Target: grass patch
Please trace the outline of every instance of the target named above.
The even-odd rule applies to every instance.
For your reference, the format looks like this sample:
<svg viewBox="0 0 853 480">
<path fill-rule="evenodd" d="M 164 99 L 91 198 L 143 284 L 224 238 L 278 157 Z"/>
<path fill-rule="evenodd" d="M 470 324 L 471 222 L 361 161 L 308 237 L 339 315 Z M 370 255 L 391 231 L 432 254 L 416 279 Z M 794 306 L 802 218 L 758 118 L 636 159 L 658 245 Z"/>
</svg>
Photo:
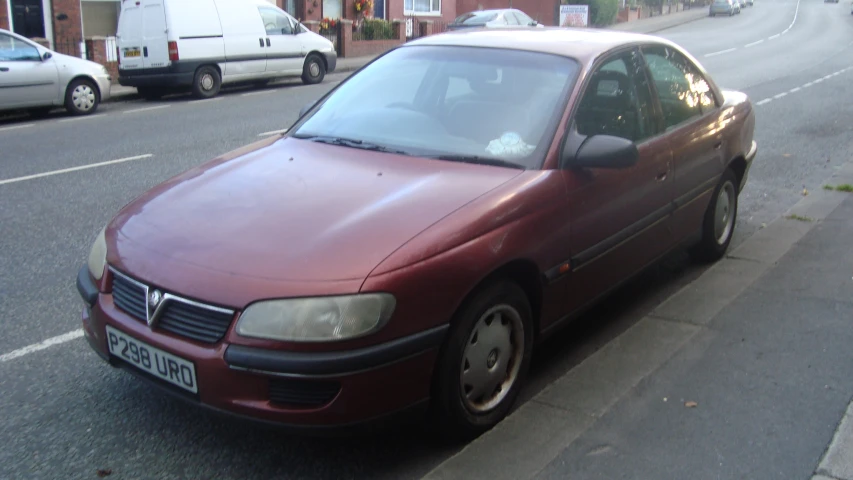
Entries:
<svg viewBox="0 0 853 480">
<path fill-rule="evenodd" d="M 840 185 L 835 186 L 829 185 L 824 185 L 823 189 L 827 190 L 831 190 L 848 193 L 853 193 L 853 185 L 849 184 L 842 184 Z"/>
<path fill-rule="evenodd" d="M 809 217 L 803 216 L 792 214 L 785 217 L 790 220 L 795 220 L 805 222 L 811 222 L 814 220 Z"/>
</svg>

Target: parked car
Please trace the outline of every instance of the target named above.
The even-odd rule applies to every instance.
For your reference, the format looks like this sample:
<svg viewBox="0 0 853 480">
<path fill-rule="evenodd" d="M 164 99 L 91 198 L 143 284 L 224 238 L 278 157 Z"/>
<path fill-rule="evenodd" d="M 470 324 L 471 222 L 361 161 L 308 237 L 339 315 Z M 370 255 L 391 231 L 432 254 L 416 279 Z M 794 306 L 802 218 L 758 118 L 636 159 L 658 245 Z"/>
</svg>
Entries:
<svg viewBox="0 0 853 480">
<path fill-rule="evenodd" d="M 96 63 L 58 53 L 28 39 L 7 30 L 0 29 L 0 110 L 28 110 L 33 116 L 44 116 L 56 107 L 64 107 L 72 115 L 87 115 L 95 112 L 101 101 L 110 99 L 111 78 L 105 67 Z"/>
<path fill-rule="evenodd" d="M 710 7 L 709 15 L 712 17 L 721 14 L 732 16 L 741 12 L 740 5 L 738 0 L 714 0 Z"/>
<path fill-rule="evenodd" d="M 492 427 L 509 412 L 524 382 L 534 347 L 604 296 L 672 250 L 687 245 L 696 260 L 713 261 L 725 255 L 735 229 L 739 197 L 756 153 L 754 108 L 745 93 L 720 90 L 698 62 L 677 45 L 658 37 L 590 29 L 466 30 L 421 38 L 385 53 L 305 109 L 289 131 L 229 153 L 163 183 L 123 207 L 98 235 L 76 282 L 85 303 L 82 319 L 86 340 L 103 359 L 194 403 L 244 417 L 304 428 L 352 425 L 421 407 L 446 431 L 470 437 Z"/>
<path fill-rule="evenodd" d="M 197 98 L 210 98 L 216 95 L 223 84 L 248 82 L 265 83 L 277 77 L 300 76 L 305 84 L 321 83 L 326 73 L 335 71 L 337 58 L 332 42 L 310 30 L 284 11 L 265 0 L 140 0 L 133 2 L 123 2 L 118 27 L 119 84 L 137 88 L 142 96 L 154 99 L 177 89 L 190 89 Z"/>
<path fill-rule="evenodd" d="M 465 28 L 488 28 L 511 27 L 525 26 L 532 27 L 545 27 L 520 10 L 516 9 L 491 9 L 468 12 L 459 16 L 451 23 L 447 25 L 447 31 L 457 30 Z"/>
<path fill-rule="evenodd" d="M 824 0 L 824 3 L 839 3 L 839 0 Z"/>
</svg>

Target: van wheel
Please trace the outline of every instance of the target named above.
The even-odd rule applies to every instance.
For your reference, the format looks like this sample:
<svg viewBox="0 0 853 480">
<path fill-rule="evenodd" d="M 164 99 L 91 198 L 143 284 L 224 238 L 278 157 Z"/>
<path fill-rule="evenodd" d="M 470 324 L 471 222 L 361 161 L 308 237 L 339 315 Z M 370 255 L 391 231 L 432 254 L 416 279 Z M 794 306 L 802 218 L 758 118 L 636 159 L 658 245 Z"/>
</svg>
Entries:
<svg viewBox="0 0 853 480">
<path fill-rule="evenodd" d="M 98 108 L 100 101 L 100 92 L 93 82 L 87 79 L 80 78 L 73 81 L 69 84 L 66 90 L 65 101 L 65 106 L 69 113 L 73 115 L 86 115 L 94 113 Z"/>
<path fill-rule="evenodd" d="M 533 346 L 533 330 L 532 311 L 525 292 L 515 283 L 503 279 L 482 287 L 461 308 L 455 318 L 439 355 L 432 391 L 431 415 L 441 434 L 454 439 L 470 439 L 492 428 L 509 413 L 523 385 L 530 362 Z"/>
<path fill-rule="evenodd" d="M 325 73 L 325 66 L 323 60 L 316 54 L 310 54 L 306 60 L 303 69 L 302 79 L 305 84 L 318 84 L 324 79 Z"/>
<path fill-rule="evenodd" d="M 726 252 L 732 239 L 737 219 L 738 199 L 738 183 L 737 178 L 731 169 L 727 169 L 724 173 L 714 192 L 703 219 L 701 241 L 690 249 L 690 253 L 694 260 L 705 263 L 719 260 Z"/>
<path fill-rule="evenodd" d="M 192 88 L 193 95 L 197 98 L 204 99 L 213 97 L 217 95 L 221 86 L 221 78 L 217 69 L 211 66 L 201 66 L 196 72 Z"/>
</svg>

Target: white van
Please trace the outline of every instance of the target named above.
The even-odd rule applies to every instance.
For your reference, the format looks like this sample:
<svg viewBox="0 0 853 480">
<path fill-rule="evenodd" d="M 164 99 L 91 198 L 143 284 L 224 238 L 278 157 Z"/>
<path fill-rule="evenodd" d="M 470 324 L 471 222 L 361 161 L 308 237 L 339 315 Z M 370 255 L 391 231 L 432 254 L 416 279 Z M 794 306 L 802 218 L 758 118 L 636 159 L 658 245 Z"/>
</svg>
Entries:
<svg viewBox="0 0 853 480">
<path fill-rule="evenodd" d="M 331 41 L 312 32 L 291 16 L 268 1 L 260 0 L 122 0 L 117 39 L 120 85 L 136 87 L 143 97 L 153 99 L 175 90 L 190 88 L 197 98 L 209 98 L 215 96 L 223 84 L 242 82 L 255 82 L 262 84 L 279 77 L 300 76 L 307 85 L 321 82 L 327 72 L 334 72 L 337 56 Z"/>
</svg>

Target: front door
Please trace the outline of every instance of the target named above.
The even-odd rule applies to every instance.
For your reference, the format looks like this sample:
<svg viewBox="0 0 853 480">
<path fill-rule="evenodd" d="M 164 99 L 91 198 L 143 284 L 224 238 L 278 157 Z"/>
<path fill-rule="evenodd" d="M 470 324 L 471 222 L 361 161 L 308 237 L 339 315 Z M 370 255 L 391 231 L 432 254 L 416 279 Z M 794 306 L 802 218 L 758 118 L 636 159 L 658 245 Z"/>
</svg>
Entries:
<svg viewBox="0 0 853 480">
<path fill-rule="evenodd" d="M 45 34 L 44 19 L 42 7 L 42 0 L 11 0 L 14 33 L 29 38 L 44 38 Z"/>
<path fill-rule="evenodd" d="M 58 97 L 58 73 L 55 62 L 51 59 L 43 61 L 36 47 L 9 35 L 0 33 L 0 108 L 18 108 L 32 106 L 50 105 Z"/>
<path fill-rule="evenodd" d="M 661 135 L 660 121 L 640 54 L 635 48 L 611 56 L 600 62 L 591 75 L 574 116 L 573 131 L 569 134 L 579 146 L 585 138 L 595 135 L 617 136 L 636 142 L 640 157 L 637 165 L 621 169 L 589 168 L 564 170 L 571 214 L 571 276 L 568 307 L 573 310 L 589 303 L 628 276 L 636 273 L 674 245 L 670 229 L 672 202 L 672 162 L 669 144 Z"/>
<path fill-rule="evenodd" d="M 264 6 L 258 8 L 265 27 L 267 44 L 266 55 L 266 72 L 278 74 L 293 74 L 302 72 L 304 55 L 302 42 L 296 34 L 298 32 L 296 22 L 283 11 L 273 6 Z"/>
</svg>

